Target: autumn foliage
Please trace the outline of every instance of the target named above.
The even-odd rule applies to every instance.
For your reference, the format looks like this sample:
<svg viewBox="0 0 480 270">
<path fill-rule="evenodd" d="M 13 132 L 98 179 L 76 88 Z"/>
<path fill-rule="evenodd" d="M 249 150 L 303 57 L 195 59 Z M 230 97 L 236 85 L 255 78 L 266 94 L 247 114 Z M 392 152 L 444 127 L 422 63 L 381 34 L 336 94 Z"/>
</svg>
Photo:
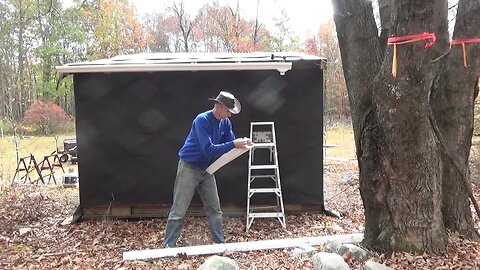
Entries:
<svg viewBox="0 0 480 270">
<path fill-rule="evenodd" d="M 61 125 L 66 123 L 69 119 L 69 118 L 65 111 L 58 105 L 51 102 L 46 103 L 41 101 L 36 101 L 31 105 L 25 113 L 24 118 L 24 123 L 33 125 L 37 127 L 43 134 L 47 135 L 51 134 L 57 130 Z"/>
</svg>

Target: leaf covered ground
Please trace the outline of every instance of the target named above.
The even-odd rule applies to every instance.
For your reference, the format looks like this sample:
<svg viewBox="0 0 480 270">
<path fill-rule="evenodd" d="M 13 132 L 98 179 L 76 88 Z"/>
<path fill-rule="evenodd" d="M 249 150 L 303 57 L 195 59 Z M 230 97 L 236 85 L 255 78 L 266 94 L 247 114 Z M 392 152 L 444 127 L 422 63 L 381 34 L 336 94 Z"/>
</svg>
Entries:
<svg viewBox="0 0 480 270">
<path fill-rule="evenodd" d="M 78 204 L 78 189 L 50 186 L 13 186 L 3 191 L 0 202 L 0 269 L 197 269 L 209 256 L 180 257 L 142 261 L 122 261 L 123 251 L 160 248 L 164 234 L 165 218 L 145 219 L 113 219 L 85 220 L 74 224 L 62 225 L 63 221 L 73 213 Z M 342 213 L 343 217 L 339 219 L 320 214 L 287 215 L 287 230 L 282 229 L 278 221 L 271 219 L 256 220 L 249 232 L 245 232 L 245 219 L 240 217 L 224 217 L 225 234 L 227 242 L 234 242 L 354 233 L 362 232 L 364 219 L 362 205 L 358 189 L 358 173 L 356 162 L 339 162 L 325 165 L 325 202 L 328 207 Z M 467 240 L 458 235 L 450 234 L 448 253 L 441 256 L 399 253 L 387 256 L 382 254 L 373 254 L 372 260 L 383 263 L 395 269 L 480 269 L 480 243 Z M 309 257 L 293 257 L 288 250 L 236 252 L 223 255 L 236 259 L 241 269 L 313 269 L 312 263 Z M 184 246 L 211 244 L 206 219 L 202 217 L 188 217 L 178 244 Z M 352 269 L 363 269 L 362 262 L 347 260 Z M 475 195 L 480 202 L 480 183 L 473 187 Z M 480 222 L 475 216 L 476 225 Z M 473 174 L 479 175 L 472 169 Z"/>
</svg>

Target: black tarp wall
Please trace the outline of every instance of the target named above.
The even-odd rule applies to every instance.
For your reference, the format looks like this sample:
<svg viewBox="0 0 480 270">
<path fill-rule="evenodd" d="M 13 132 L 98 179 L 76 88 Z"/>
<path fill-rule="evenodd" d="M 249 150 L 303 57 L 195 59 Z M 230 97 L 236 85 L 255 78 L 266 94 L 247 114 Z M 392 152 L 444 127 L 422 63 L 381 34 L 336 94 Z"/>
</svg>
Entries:
<svg viewBox="0 0 480 270">
<path fill-rule="evenodd" d="M 167 205 L 171 203 L 174 182 L 178 159 L 177 153 L 189 131 L 192 121 L 198 113 L 211 109 L 214 105 L 207 99 L 217 95 L 220 90 L 232 91 L 242 104 L 242 113 L 230 117 L 237 137 L 249 136 L 250 121 L 274 121 L 275 123 L 283 195 L 285 204 L 323 205 L 323 71 L 319 66 L 319 61 L 305 61 L 300 63 L 293 63 L 293 69 L 282 75 L 276 70 L 232 71 L 94 73 L 74 73 L 74 82 L 80 187 L 80 203 L 82 207 L 90 207 L 110 205 Z M 248 153 L 217 171 L 216 176 L 222 206 L 231 205 L 246 208 Z M 196 195 L 194 203 L 199 201 Z"/>
</svg>

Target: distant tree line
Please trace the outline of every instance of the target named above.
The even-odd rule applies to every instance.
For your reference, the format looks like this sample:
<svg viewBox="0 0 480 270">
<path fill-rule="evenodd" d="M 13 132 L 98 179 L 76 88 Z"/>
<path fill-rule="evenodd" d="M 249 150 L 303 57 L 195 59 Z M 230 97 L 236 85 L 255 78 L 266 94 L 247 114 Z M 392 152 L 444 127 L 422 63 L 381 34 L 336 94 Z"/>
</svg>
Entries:
<svg viewBox="0 0 480 270">
<path fill-rule="evenodd" d="M 268 29 L 258 18 L 248 19 L 242 15 L 240 1 L 234 7 L 214 1 L 204 5 L 194 14 L 186 13 L 184 1 L 176 1 L 164 11 L 145 14 L 138 14 L 133 6 L 126 0 L 75 0 L 73 6 L 65 8 L 60 0 L 0 0 L 0 120 L 18 123 L 24 121 L 25 113 L 36 101 L 57 104 L 69 115 L 74 116 L 74 108 L 72 78 L 66 77 L 57 88 L 58 77 L 54 67 L 68 63 L 106 58 L 122 54 L 150 52 L 240 52 L 263 51 L 302 51 L 328 58 L 329 62 L 326 74 L 325 111 L 329 118 L 345 118 L 349 115 L 348 102 L 333 22 L 322 26 L 317 35 L 313 36 L 302 44 L 289 25 L 289 19 L 284 10 L 278 18 L 274 18 L 275 29 Z"/>
</svg>

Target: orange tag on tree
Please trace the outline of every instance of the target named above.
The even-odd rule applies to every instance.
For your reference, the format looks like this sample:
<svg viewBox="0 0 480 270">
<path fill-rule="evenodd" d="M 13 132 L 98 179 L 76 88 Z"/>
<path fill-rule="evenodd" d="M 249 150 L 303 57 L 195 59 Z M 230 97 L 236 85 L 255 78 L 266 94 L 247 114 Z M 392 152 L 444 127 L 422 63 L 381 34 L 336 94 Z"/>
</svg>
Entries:
<svg viewBox="0 0 480 270">
<path fill-rule="evenodd" d="M 429 48 L 430 47 L 435 43 L 436 39 L 436 37 L 434 33 L 430 33 L 424 32 L 426 33 L 410 35 L 396 37 L 392 37 L 388 38 L 387 43 L 389 45 L 393 45 L 394 47 L 392 65 L 392 74 L 395 79 L 397 75 L 397 66 L 398 62 L 397 57 L 397 45 L 399 45 L 416 42 L 419 41 L 424 41 L 425 43 L 425 48 Z"/>
<path fill-rule="evenodd" d="M 451 41 L 451 45 L 462 45 L 463 62 L 465 69 L 468 65 L 467 64 L 466 45 L 464 44 L 471 43 L 480 43 L 480 39 L 456 39 Z"/>
</svg>

